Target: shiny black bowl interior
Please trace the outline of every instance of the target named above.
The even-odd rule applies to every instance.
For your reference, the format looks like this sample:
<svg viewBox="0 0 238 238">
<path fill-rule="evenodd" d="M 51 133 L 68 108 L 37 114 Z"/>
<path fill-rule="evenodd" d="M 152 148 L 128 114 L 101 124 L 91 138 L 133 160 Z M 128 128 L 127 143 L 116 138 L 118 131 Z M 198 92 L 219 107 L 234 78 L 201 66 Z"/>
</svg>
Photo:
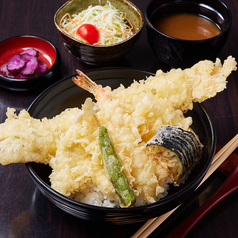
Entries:
<svg viewBox="0 0 238 238">
<path fill-rule="evenodd" d="M 215 151 L 216 139 L 211 119 L 202 105 L 196 103 L 193 110 L 186 114 L 194 119 L 192 127 L 199 136 L 204 146 L 201 162 L 193 171 L 185 183 L 177 187 L 171 186 L 168 196 L 153 204 L 138 207 L 126 208 L 109 208 L 99 207 L 78 202 L 64 196 L 53 190 L 50 186 L 49 176 L 51 172 L 51 168 L 46 165 L 34 163 L 28 163 L 26 166 L 32 179 L 43 194 L 53 203 L 61 209 L 68 213 L 85 220 L 100 222 L 111 222 L 117 224 L 126 224 L 140 222 L 156 217 L 165 213 L 174 208 L 182 202 L 193 192 L 200 182 L 208 169 L 212 160 Z M 80 107 L 87 97 L 92 97 L 92 95 L 75 85 L 72 81 L 72 77 L 68 77 L 55 84 L 38 96 L 28 109 L 29 113 L 36 118 L 41 118 L 46 117 L 51 118 L 67 108 L 74 107 Z M 115 68 L 110 68 L 106 69 L 101 69 L 85 73 L 92 79 L 104 86 L 108 85 L 115 88 L 122 84 L 126 87 L 130 85 L 135 80 L 139 80 L 144 79 L 151 74 L 143 71 Z"/>
</svg>

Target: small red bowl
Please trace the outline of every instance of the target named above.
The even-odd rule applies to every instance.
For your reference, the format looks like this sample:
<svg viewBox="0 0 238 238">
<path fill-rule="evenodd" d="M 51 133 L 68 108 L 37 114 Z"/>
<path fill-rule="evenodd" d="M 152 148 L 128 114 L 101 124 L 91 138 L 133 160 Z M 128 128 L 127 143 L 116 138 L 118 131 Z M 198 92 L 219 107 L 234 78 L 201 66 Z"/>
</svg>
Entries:
<svg viewBox="0 0 238 238">
<path fill-rule="evenodd" d="M 39 51 L 39 55 L 38 59 L 44 63 L 48 65 L 48 70 L 39 75 L 27 78 L 22 79 L 18 78 L 12 78 L 7 76 L 0 72 L 0 86 L 7 89 L 17 91 L 26 91 L 38 88 L 45 85 L 47 86 L 53 81 L 55 75 L 60 72 L 60 55 L 58 51 L 54 45 L 49 41 L 37 36 L 23 35 L 21 36 L 16 36 L 8 39 L 0 43 L 0 67 L 8 62 L 11 57 L 15 54 L 19 53 L 28 48 L 33 48 Z"/>
</svg>

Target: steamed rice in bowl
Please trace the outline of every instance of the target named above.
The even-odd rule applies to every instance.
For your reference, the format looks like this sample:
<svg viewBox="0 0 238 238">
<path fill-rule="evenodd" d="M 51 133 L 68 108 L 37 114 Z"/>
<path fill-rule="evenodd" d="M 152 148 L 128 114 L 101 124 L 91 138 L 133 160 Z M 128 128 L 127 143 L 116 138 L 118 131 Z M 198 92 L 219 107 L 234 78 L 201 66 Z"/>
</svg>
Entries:
<svg viewBox="0 0 238 238">
<path fill-rule="evenodd" d="M 209 61 L 200 62 L 191 69 L 183 70 L 172 70 L 166 74 L 159 70 L 157 74 L 139 82 L 134 82 L 128 89 L 121 86 L 115 90 L 105 87 L 106 93 L 114 98 L 111 102 L 103 101 L 94 102 L 89 97 L 80 108 L 68 109 L 51 119 L 45 118 L 41 120 L 32 118 L 26 111 L 22 111 L 16 116 L 13 109 L 8 109 L 6 122 L 0 125 L 1 135 L 0 143 L 1 153 L 1 164 L 17 162 L 39 162 L 47 164 L 53 169 L 50 175 L 51 187 L 60 193 L 75 200 L 99 206 L 114 207 L 119 205 L 114 190 L 107 177 L 103 168 L 99 147 L 97 143 L 97 132 L 99 123 L 105 125 L 110 133 L 128 179 L 137 197 L 137 205 L 152 203 L 167 195 L 169 182 L 167 170 L 163 168 L 162 161 L 156 162 L 146 154 L 145 144 L 155 133 L 160 126 L 164 124 L 177 125 L 187 130 L 192 124 L 192 118 L 184 115 L 185 111 L 192 109 L 194 100 L 199 102 L 216 95 L 216 93 L 223 90 L 226 85 L 226 78 L 235 67 L 235 62 L 233 58 L 228 58 L 222 66 L 218 59 L 215 64 Z M 14 144 L 9 142 L 14 140 Z"/>
<path fill-rule="evenodd" d="M 115 207 L 120 207 L 119 201 L 118 200 L 114 195 L 110 197 L 108 196 L 103 195 L 100 190 L 96 186 L 92 184 L 93 185 L 88 185 L 87 188 L 82 191 L 73 194 L 68 197 L 76 201 L 87 204 L 97 206 L 114 208 Z M 159 194 L 157 198 L 159 200 L 164 197 L 166 197 L 168 193 L 169 185 L 171 182 L 170 178 L 168 177 L 163 184 L 164 192 Z M 136 197 L 136 202 L 134 205 L 135 207 L 140 206 L 142 206 L 148 204 L 141 196 Z"/>
</svg>

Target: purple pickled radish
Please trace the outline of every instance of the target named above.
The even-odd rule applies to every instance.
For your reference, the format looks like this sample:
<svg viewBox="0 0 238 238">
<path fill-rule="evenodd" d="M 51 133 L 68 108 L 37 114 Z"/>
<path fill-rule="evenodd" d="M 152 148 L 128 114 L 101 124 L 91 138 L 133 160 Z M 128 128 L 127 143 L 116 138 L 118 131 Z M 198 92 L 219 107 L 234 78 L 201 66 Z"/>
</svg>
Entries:
<svg viewBox="0 0 238 238">
<path fill-rule="evenodd" d="M 13 55 L 9 61 L 5 65 L 1 66 L 0 71 L 4 74 L 9 77 L 16 78 L 26 78 L 41 74 L 41 73 L 45 72 L 48 68 L 48 66 L 44 63 L 42 61 L 38 61 L 39 53 L 40 52 L 32 48 L 30 48 L 23 51 L 19 54 L 17 54 Z"/>
<path fill-rule="evenodd" d="M 28 48 L 30 49 L 27 49 L 23 51 L 20 53 L 21 55 L 26 54 L 28 54 L 32 56 L 38 57 L 39 55 L 39 51 L 36 50 L 32 48 Z"/>
<path fill-rule="evenodd" d="M 30 61 L 32 56 L 30 54 L 26 53 L 22 54 L 21 54 L 24 58 L 26 62 L 29 62 Z M 34 55 L 33 57 L 35 57 Z"/>
<path fill-rule="evenodd" d="M 7 63 L 3 65 L 2 65 L 0 69 L 2 73 L 9 77 L 13 77 L 12 78 L 15 76 L 11 75 L 12 74 L 8 71 L 7 67 Z"/>
<path fill-rule="evenodd" d="M 13 76 L 15 77 L 13 78 L 24 79 L 28 78 L 28 75 L 24 75 L 21 73 L 19 73 Z"/>
<path fill-rule="evenodd" d="M 22 67 L 21 73 L 24 75 L 32 75 L 38 67 L 38 62 L 37 57 L 29 55 L 27 56 L 27 60 L 28 60 L 23 68 Z"/>
<path fill-rule="evenodd" d="M 14 54 L 16 55 L 13 55 L 10 59 L 7 64 L 7 68 L 10 73 L 14 75 L 15 74 L 19 73 L 25 65 L 26 62 L 25 61 L 24 57 L 19 54 Z"/>
<path fill-rule="evenodd" d="M 21 72 L 18 73 L 14 75 L 10 74 L 10 73 L 7 68 L 7 64 L 3 64 L 5 65 L 2 65 L 0 69 L 2 73 L 6 75 L 7 77 L 14 78 L 27 78 L 27 76 L 21 74 Z"/>
<path fill-rule="evenodd" d="M 48 66 L 44 63 L 42 61 L 38 61 L 38 67 L 35 71 L 34 74 L 37 75 L 38 75 L 44 72 L 48 69 Z"/>
</svg>

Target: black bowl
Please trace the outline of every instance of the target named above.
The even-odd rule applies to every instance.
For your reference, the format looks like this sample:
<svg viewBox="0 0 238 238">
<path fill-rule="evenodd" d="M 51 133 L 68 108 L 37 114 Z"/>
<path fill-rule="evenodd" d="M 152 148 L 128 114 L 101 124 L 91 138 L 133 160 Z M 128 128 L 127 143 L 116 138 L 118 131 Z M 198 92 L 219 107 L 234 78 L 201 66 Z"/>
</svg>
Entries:
<svg viewBox="0 0 238 238">
<path fill-rule="evenodd" d="M 148 41 L 153 51 L 159 60 L 175 68 L 186 68 L 192 66 L 199 61 L 207 59 L 213 61 L 226 43 L 230 31 L 232 19 L 231 12 L 225 4 L 219 0 L 173 0 L 169 1 L 165 0 L 152 0 L 147 7 L 145 17 Z M 157 30 L 154 26 L 155 22 L 160 18 L 164 16 L 179 13 L 188 13 L 202 16 L 214 22 L 222 31 L 219 35 L 205 40 L 184 40 L 175 38 L 167 35 Z"/>
<path fill-rule="evenodd" d="M 30 163 L 26 164 L 29 173 L 36 185 L 45 196 L 53 203 L 61 209 L 68 213 L 85 220 L 101 222 L 111 222 L 117 224 L 126 224 L 140 222 L 156 217 L 165 213 L 174 208 L 186 199 L 195 189 L 201 181 L 208 169 L 213 158 L 215 150 L 216 140 L 213 127 L 209 116 L 204 108 L 201 104 L 194 104 L 194 109 L 186 114 L 193 118 L 193 123 L 192 127 L 199 137 L 204 146 L 201 162 L 193 171 L 185 183 L 177 187 L 171 186 L 168 196 L 155 203 L 138 207 L 126 208 L 107 208 L 84 204 L 73 200 L 62 195 L 51 188 L 49 178 L 52 169 L 46 165 L 34 163 Z M 31 115 L 36 118 L 41 118 L 46 117 L 51 118 L 66 108 L 73 107 L 80 107 L 87 97 L 92 95 L 75 85 L 72 81 L 72 76 L 57 83 L 39 95 L 31 105 L 28 110 Z M 87 75 L 98 83 L 104 86 L 108 85 L 115 88 L 122 84 L 128 86 L 135 80 L 145 79 L 150 73 L 141 71 L 116 68 L 118 69 L 104 69 L 88 72 Z"/>
<path fill-rule="evenodd" d="M 130 21 L 133 26 L 133 35 L 124 41 L 114 44 L 105 46 L 105 45 L 100 46 L 94 45 L 89 44 L 76 39 L 64 31 L 60 25 L 61 18 L 67 13 L 71 14 L 77 14 L 83 10 L 87 9 L 90 5 L 94 6 L 99 4 L 99 0 L 70 0 L 65 3 L 59 8 L 55 14 L 54 18 L 54 22 L 57 29 L 62 39 L 65 46 L 69 51 L 72 55 L 76 56 L 79 60 L 89 65 L 104 66 L 110 65 L 120 60 L 124 55 L 130 51 L 139 38 L 141 34 L 144 23 L 143 15 L 138 7 L 131 2 L 127 0 L 111 0 L 110 3 L 120 11 L 125 12 L 127 17 Z M 105 0 L 101 0 L 100 3 L 102 6 L 108 2 Z"/>
<path fill-rule="evenodd" d="M 55 46 L 49 41 L 40 37 L 36 36 L 28 35 L 23 35 L 19 36 L 15 36 L 1 42 L 0 45 L 0 67 L 6 63 L 14 54 L 19 53 L 28 48 L 33 48 L 39 51 L 39 57 L 41 61 L 48 65 L 48 70 L 39 75 L 27 78 L 12 78 L 7 76 L 0 72 L 0 87 L 15 91 L 27 91 L 37 89 L 43 87 L 47 87 L 53 83 L 54 76 L 59 75 L 61 58 L 59 53 Z"/>
</svg>

